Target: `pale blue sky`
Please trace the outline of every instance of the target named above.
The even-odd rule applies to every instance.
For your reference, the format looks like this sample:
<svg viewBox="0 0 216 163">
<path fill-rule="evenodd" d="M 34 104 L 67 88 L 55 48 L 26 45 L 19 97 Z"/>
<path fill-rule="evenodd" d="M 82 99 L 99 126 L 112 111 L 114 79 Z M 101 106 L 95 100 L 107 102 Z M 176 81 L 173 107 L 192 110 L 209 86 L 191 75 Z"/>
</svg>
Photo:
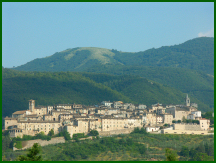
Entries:
<svg viewBox="0 0 216 163">
<path fill-rule="evenodd" d="M 116 3 L 104 2 L 98 3 L 82 2 L 84 3 L 76 2 L 62 3 L 58 2 L 50 3 L 40 3 L 36 2 L 26 3 L 20 3 L 8 2 L 2 4 L 2 66 L 8 68 L 22 65 L 37 58 L 41 58 L 52 55 L 56 52 L 59 52 L 69 48 L 82 47 L 97 47 L 111 49 L 115 49 L 126 52 L 133 52 L 144 51 L 151 48 L 158 48 L 162 46 L 168 46 L 182 43 L 186 41 L 198 37 L 203 36 L 214 37 L 214 2 L 209 2 L 203 3 L 199 2 L 171 3 L 155 3 L 140 2 L 132 3 Z"/>
</svg>

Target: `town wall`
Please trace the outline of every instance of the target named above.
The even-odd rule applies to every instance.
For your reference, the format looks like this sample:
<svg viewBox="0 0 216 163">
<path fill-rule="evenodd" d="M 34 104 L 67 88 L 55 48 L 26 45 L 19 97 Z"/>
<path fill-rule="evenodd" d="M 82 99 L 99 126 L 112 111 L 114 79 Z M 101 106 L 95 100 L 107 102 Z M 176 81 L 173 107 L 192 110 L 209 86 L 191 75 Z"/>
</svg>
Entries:
<svg viewBox="0 0 216 163">
<path fill-rule="evenodd" d="M 50 140 L 49 141 L 45 140 L 38 139 L 34 140 L 22 141 L 22 145 L 23 147 L 22 149 L 18 149 L 15 147 L 13 147 L 13 151 L 18 150 L 23 150 L 29 148 L 30 148 L 35 144 L 33 143 L 37 143 L 41 145 L 41 146 L 45 146 L 51 144 L 65 143 L 65 141 L 64 137 L 55 137 L 57 138 L 53 138 Z"/>
<path fill-rule="evenodd" d="M 100 131 L 98 132 L 100 136 L 105 136 L 114 135 L 123 134 L 127 134 L 131 133 L 134 129 L 135 128 L 129 128 L 127 129 L 123 129 L 108 131 Z"/>
<path fill-rule="evenodd" d="M 185 123 L 187 124 L 183 124 L 179 123 L 181 124 L 174 124 L 174 130 L 188 130 L 197 131 L 201 131 L 200 125 L 198 124 L 189 124 Z"/>
<path fill-rule="evenodd" d="M 162 131 L 161 129 L 161 134 L 187 134 L 202 135 L 208 135 L 208 131 L 200 131 L 186 130 L 167 130 L 163 129 Z"/>
</svg>

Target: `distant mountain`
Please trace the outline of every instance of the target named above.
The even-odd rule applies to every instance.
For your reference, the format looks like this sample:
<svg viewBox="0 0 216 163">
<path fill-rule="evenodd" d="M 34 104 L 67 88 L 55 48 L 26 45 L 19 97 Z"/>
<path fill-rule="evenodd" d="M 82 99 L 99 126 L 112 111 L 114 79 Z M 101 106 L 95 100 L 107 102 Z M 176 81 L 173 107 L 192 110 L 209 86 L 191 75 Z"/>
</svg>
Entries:
<svg viewBox="0 0 216 163">
<path fill-rule="evenodd" d="M 184 68 L 203 71 L 204 72 L 208 74 L 214 75 L 214 38 L 204 37 L 199 37 L 201 38 L 196 38 L 185 42 L 181 44 L 172 46 L 164 46 L 160 48 L 156 49 L 150 49 L 142 52 L 134 53 L 130 53 L 120 52 L 115 50 L 111 50 L 116 54 L 114 58 L 125 65 L 147 66 L 158 67 L 169 67 Z"/>
<path fill-rule="evenodd" d="M 136 104 L 140 103 L 148 105 L 154 104 L 158 102 L 165 104 L 184 104 L 185 94 L 180 91 L 144 78 L 138 76 L 124 75 L 120 75 L 120 76 L 104 74 L 68 72 L 26 72 L 7 69 L 2 68 L 2 116 L 11 116 L 12 113 L 18 110 L 24 110 L 28 109 L 28 100 L 32 99 L 36 100 L 36 105 L 53 105 L 61 103 L 77 103 L 87 105 L 97 104 L 105 100 L 115 101 L 120 100 L 124 102 L 131 102 Z M 191 101 L 198 103 L 200 110 L 205 111 L 211 110 L 208 106 L 191 95 Z"/>
<path fill-rule="evenodd" d="M 110 64 L 122 64 L 120 63 L 114 59 L 113 60 L 114 53 L 107 49 L 101 48 L 85 47 L 87 48 L 82 47 L 84 48 L 78 48 L 68 49 L 61 52 L 58 52 L 49 57 L 38 59 L 36 59 L 24 65 L 15 68 L 13 68 L 17 70 L 28 71 L 50 71 L 54 72 L 65 71 L 82 71 L 86 69 L 92 67 L 90 66 L 101 64 L 99 65 Z"/>
<path fill-rule="evenodd" d="M 15 68 L 13 69 L 24 71 L 49 71 L 53 72 L 68 71 L 86 72 L 105 73 L 116 75 L 135 75 L 149 79 L 162 84 L 165 86 L 171 87 L 184 93 L 188 93 L 193 98 L 206 105 L 211 108 L 214 108 L 214 38 L 205 37 L 201 37 L 190 40 L 178 45 L 170 46 L 166 46 L 156 49 L 150 49 L 145 51 L 132 53 L 119 51 L 112 49 L 112 50 L 101 48 L 85 47 L 87 48 L 75 48 L 56 53 L 46 58 L 36 59 L 21 66 Z"/>
<path fill-rule="evenodd" d="M 113 65 L 128 65 L 141 66 L 166 67 L 177 67 L 190 69 L 199 70 L 212 75 L 214 74 L 214 38 L 205 37 L 201 37 L 190 40 L 178 45 L 170 46 L 164 46 L 160 48 L 156 49 L 151 49 L 141 52 L 136 52 L 132 53 L 128 52 L 123 52 L 112 49 L 112 50 L 101 48 L 85 47 L 87 48 L 78 48 L 68 49 L 61 52 L 56 53 L 51 56 L 44 58 L 36 59 L 13 69 L 24 71 L 85 71 L 93 66 L 110 64 Z"/>
</svg>

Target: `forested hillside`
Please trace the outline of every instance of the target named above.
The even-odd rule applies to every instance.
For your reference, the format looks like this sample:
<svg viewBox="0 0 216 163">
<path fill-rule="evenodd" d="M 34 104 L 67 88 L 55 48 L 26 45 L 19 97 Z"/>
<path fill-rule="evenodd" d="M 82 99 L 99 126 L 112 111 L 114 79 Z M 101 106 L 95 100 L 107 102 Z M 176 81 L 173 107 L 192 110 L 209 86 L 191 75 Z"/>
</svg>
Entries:
<svg viewBox="0 0 216 163">
<path fill-rule="evenodd" d="M 89 69 L 88 72 L 104 73 L 116 75 L 121 75 L 125 74 L 139 76 L 155 81 L 162 84 L 176 89 L 179 90 L 184 93 L 188 93 L 189 95 L 194 97 L 198 99 L 212 108 L 214 107 L 214 76 L 206 74 L 200 71 L 193 70 L 181 68 L 156 67 L 138 66 L 124 66 L 120 65 L 116 66 L 108 65 L 104 65 L 102 66 L 95 66 Z"/>
<path fill-rule="evenodd" d="M 137 76 L 125 75 L 119 76 L 103 74 L 70 72 L 24 72 L 2 68 L 2 74 L 3 78 L 2 83 L 2 116 L 11 116 L 12 113 L 18 110 L 24 110 L 28 109 L 28 100 L 32 99 L 36 100 L 36 105 L 53 105 L 61 103 L 77 103 L 87 105 L 97 104 L 105 100 L 115 101 L 120 100 L 124 102 L 131 102 L 136 104 L 140 103 L 148 105 L 154 104 L 158 102 L 165 104 L 184 104 L 185 94 L 180 91 L 144 78 Z M 207 111 L 211 109 L 207 105 L 192 96 L 190 101 L 198 103 L 200 110 Z"/>
<path fill-rule="evenodd" d="M 97 83 L 77 73 L 62 72 L 56 73 L 29 72 L 17 72 L 6 69 L 3 69 L 2 92 L 2 117 L 11 116 L 12 113 L 18 110 L 24 110 L 28 109 L 28 100 L 32 99 L 36 100 L 36 105 L 51 105 L 65 103 L 77 103 L 81 104 L 90 105 L 96 104 L 104 100 L 120 100 L 124 101 L 133 102 L 129 98 L 122 94 L 106 86 Z"/>
<path fill-rule="evenodd" d="M 191 69 L 196 70 L 200 70 L 208 74 L 214 75 L 214 38 L 202 37 L 198 38 L 196 38 L 185 42 L 179 45 L 169 46 L 161 46 L 163 47 L 157 49 L 153 48 L 145 51 L 136 53 L 132 53 L 120 52 L 116 50 L 111 50 L 115 54 L 114 58 L 125 65 L 132 65 L 141 66 L 141 65 L 157 67 L 177 67 Z"/>
<path fill-rule="evenodd" d="M 27 102 L 29 98 L 34 98 L 40 105 L 51 105 L 55 103 L 81 103 L 86 105 L 99 103 L 104 100 L 121 100 L 125 102 L 143 103 L 149 105 L 159 102 L 165 104 L 184 104 L 185 93 L 189 94 L 191 101 L 197 103 L 200 110 L 205 111 L 213 110 L 214 106 L 214 38 L 205 37 L 201 37 L 190 40 L 178 45 L 170 46 L 166 46 L 156 49 L 151 49 L 144 51 L 131 53 L 101 48 L 88 47 L 68 49 L 61 52 L 57 52 L 51 56 L 44 58 L 36 59 L 14 69 L 23 71 L 24 72 L 12 71 L 3 68 L 3 106 L 9 110 L 19 110 L 26 109 L 28 104 Z M 93 73 L 72 73 L 68 71 L 85 72 L 95 72 Z M 16 109 L 10 105 L 16 103 Z M 36 71 L 27 73 L 24 71 Z M 44 73 L 46 72 L 56 72 L 54 73 Z M 101 74 L 93 74 L 95 73 L 103 73 Z"/>
<path fill-rule="evenodd" d="M 141 65 L 157 67 L 177 67 L 190 69 L 199 70 L 212 75 L 214 74 L 214 38 L 204 37 L 200 37 L 185 42 L 179 45 L 169 46 L 164 46 L 160 48 L 156 49 L 151 49 L 144 51 L 131 53 L 129 52 L 123 52 L 115 50 L 114 49 L 110 50 L 102 48 L 78 48 L 68 49 L 61 52 L 58 52 L 46 58 L 36 59 L 25 64 L 17 67 L 14 69 L 25 71 L 85 71 L 89 68 L 96 65 L 112 64 L 113 65 L 132 65 L 141 66 Z"/>
</svg>

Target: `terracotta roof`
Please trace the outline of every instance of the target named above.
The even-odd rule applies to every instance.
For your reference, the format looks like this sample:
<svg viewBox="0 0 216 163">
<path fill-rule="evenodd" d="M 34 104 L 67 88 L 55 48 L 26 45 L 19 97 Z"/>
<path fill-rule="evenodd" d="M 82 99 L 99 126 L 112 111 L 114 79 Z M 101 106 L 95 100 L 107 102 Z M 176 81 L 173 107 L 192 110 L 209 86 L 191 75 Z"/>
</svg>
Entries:
<svg viewBox="0 0 216 163">
<path fill-rule="evenodd" d="M 17 120 L 17 118 L 7 117 L 3 118 L 6 120 L 10 119 L 11 120 Z"/>
<path fill-rule="evenodd" d="M 27 121 L 18 121 L 18 123 L 60 123 L 60 121 L 49 121 L 35 120 L 29 120 Z"/>
<path fill-rule="evenodd" d="M 18 114 L 18 115 L 26 113 L 27 110 L 23 110 L 21 111 L 17 111 L 12 114 Z"/>
<path fill-rule="evenodd" d="M 71 113 L 67 111 L 54 111 L 56 110 L 52 111 L 52 112 L 65 113 Z"/>
<path fill-rule="evenodd" d="M 44 114 L 46 115 L 42 115 L 45 116 L 54 116 L 50 114 Z"/>
<path fill-rule="evenodd" d="M 88 116 L 86 116 L 74 115 L 74 118 L 88 118 Z"/>
<path fill-rule="evenodd" d="M 58 104 L 55 106 L 72 106 L 74 104 Z"/>
<path fill-rule="evenodd" d="M 201 119 L 199 120 L 208 120 L 210 119 L 203 118 Z"/>
<path fill-rule="evenodd" d="M 38 117 L 38 115 L 37 114 L 33 114 L 31 115 L 27 115 L 24 117 Z"/>
</svg>

